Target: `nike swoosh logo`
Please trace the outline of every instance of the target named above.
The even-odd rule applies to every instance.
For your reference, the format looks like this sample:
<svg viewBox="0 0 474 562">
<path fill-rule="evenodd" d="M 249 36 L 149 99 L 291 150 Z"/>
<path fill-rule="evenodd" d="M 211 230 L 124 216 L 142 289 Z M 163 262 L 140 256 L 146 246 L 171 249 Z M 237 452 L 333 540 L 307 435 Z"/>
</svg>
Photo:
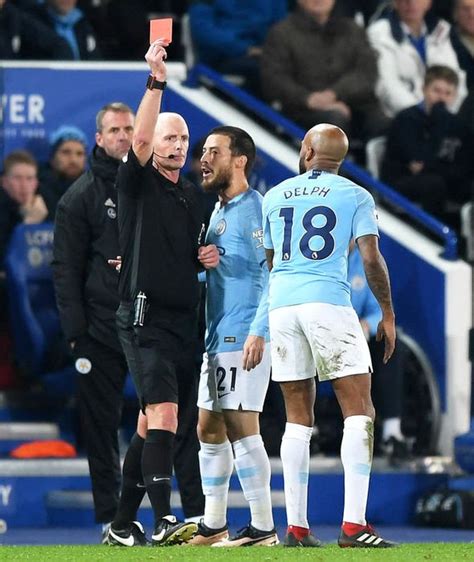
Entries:
<svg viewBox="0 0 474 562">
<path fill-rule="evenodd" d="M 152 538 L 153 540 L 157 541 L 161 541 L 163 538 L 167 530 L 163 529 L 157 535 L 153 535 Z"/>
<path fill-rule="evenodd" d="M 218 395 L 219 400 L 220 399 L 223 398 L 223 397 L 228 395 L 231 393 L 229 392 L 225 393 L 222 393 L 224 394 Z"/>
<path fill-rule="evenodd" d="M 137 488 L 145 488 L 146 486 L 144 484 L 138 483 L 136 485 Z"/>
<path fill-rule="evenodd" d="M 127 538 L 121 537 L 115 534 L 111 528 L 109 532 L 112 537 L 118 542 L 123 545 L 129 547 L 133 547 L 134 545 L 134 538 L 132 534 L 128 537 Z"/>
<path fill-rule="evenodd" d="M 168 477 L 153 477 L 152 480 L 153 482 L 164 481 L 168 481 L 171 479 Z"/>
</svg>

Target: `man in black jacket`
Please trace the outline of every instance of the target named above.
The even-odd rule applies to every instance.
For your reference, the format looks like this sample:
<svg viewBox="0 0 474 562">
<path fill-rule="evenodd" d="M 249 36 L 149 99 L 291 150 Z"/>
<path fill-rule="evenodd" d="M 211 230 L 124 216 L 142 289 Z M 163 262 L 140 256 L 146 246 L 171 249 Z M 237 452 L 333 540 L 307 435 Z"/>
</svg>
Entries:
<svg viewBox="0 0 474 562">
<path fill-rule="evenodd" d="M 118 255 L 117 203 L 116 176 L 121 159 L 128 151 L 131 145 L 134 123 L 134 114 L 126 104 L 116 102 L 104 106 L 97 115 L 96 145 L 90 157 L 90 169 L 73 184 L 61 199 L 57 208 L 55 228 L 53 270 L 57 301 L 64 333 L 73 351 L 78 378 L 78 404 L 82 433 L 88 457 L 97 523 L 108 524 L 113 518 L 117 507 L 121 477 L 117 431 L 120 425 L 124 384 L 127 372 L 127 364 L 118 339 L 115 321 L 115 312 L 119 302 L 117 290 L 118 281 L 116 272 L 107 264 L 107 258 Z"/>
</svg>

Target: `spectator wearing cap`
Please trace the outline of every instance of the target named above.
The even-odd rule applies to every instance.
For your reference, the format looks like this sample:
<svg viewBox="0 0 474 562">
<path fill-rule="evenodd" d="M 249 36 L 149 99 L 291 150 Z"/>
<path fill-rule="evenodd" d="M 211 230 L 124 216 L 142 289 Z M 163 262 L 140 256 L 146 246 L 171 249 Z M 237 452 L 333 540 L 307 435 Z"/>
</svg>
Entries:
<svg viewBox="0 0 474 562">
<path fill-rule="evenodd" d="M 41 193 L 45 201 L 49 214 L 49 220 L 54 220 L 57 204 L 59 200 L 72 183 L 85 171 L 87 159 L 87 140 L 85 135 L 82 130 L 74 126 L 68 125 L 60 127 L 52 133 L 50 138 L 51 154 L 49 162 L 40 171 L 40 175 Z"/>
<path fill-rule="evenodd" d="M 30 9 L 32 14 L 42 22 L 59 37 L 65 41 L 68 47 L 64 60 L 100 60 L 102 57 L 94 31 L 91 25 L 82 11 L 77 6 L 77 0 L 45 0 L 43 4 L 32 5 Z"/>
</svg>

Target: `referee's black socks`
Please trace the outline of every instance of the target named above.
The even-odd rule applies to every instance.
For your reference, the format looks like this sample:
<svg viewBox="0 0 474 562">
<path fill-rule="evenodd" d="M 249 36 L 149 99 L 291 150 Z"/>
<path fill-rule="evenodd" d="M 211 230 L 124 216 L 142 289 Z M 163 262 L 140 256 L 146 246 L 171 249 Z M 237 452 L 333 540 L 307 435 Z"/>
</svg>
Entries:
<svg viewBox="0 0 474 562">
<path fill-rule="evenodd" d="M 152 429 L 148 429 L 143 449 L 142 460 L 142 470 L 143 478 L 152 507 L 156 523 L 163 517 L 171 513 L 170 501 L 171 489 L 171 483 L 173 460 L 173 449 L 175 434 L 166 430 Z"/>
<path fill-rule="evenodd" d="M 118 508 L 114 519 L 112 523 L 112 528 L 118 530 L 126 528 L 129 523 L 137 519 L 137 512 L 146 490 L 143 480 L 142 471 L 142 456 L 145 440 L 136 433 L 132 437 L 124 459 L 122 479 L 122 485 Z"/>
</svg>

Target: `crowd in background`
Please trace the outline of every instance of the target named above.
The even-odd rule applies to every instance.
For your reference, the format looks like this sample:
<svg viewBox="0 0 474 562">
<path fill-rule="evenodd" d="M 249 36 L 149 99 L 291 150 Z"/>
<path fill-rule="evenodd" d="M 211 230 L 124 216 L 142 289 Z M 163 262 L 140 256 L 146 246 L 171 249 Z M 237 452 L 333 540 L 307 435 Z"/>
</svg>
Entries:
<svg viewBox="0 0 474 562">
<path fill-rule="evenodd" d="M 329 122 L 340 126 L 349 134 L 353 148 L 363 147 L 354 157 L 363 165 L 365 144 L 372 138 L 382 136 L 388 139 L 380 177 L 418 205 L 452 227 L 459 229 L 459 211 L 472 197 L 472 165 L 467 155 L 472 151 L 474 131 L 472 87 L 474 83 L 474 0 L 437 1 L 433 0 L 261 0 L 255 1 L 213 0 L 142 0 L 131 3 L 124 0 L 0 0 L 0 59 L 91 60 L 142 60 L 148 40 L 148 21 L 154 17 L 172 16 L 174 20 L 174 39 L 168 50 L 169 60 L 190 60 L 186 52 L 192 51 L 192 59 L 210 66 L 227 76 L 238 77 L 242 86 L 277 109 L 305 129 L 319 122 Z M 449 67 L 457 76 L 453 95 L 426 104 L 425 79 L 426 69 L 434 65 Z M 49 218 L 54 217 L 54 199 L 68 184 L 68 173 L 59 179 L 51 176 L 55 165 L 50 163 L 51 170 L 42 175 L 40 185 L 50 193 L 45 199 Z M 399 141 L 410 136 L 413 128 L 419 131 L 417 142 L 405 143 Z M 407 116 L 403 111 L 416 107 Z"/>
<path fill-rule="evenodd" d="M 156 17 L 173 16 L 173 42 L 168 50 L 170 61 L 185 60 L 190 49 L 194 60 L 209 65 L 225 75 L 239 76 L 242 86 L 306 129 L 321 121 L 339 125 L 348 133 L 354 146 L 364 146 L 372 137 L 387 137 L 385 153 L 381 166 L 381 178 L 425 210 L 458 229 L 460 208 L 472 200 L 474 117 L 474 0 L 252 0 L 179 0 L 0 0 L 0 60 L 142 60 L 149 39 L 148 20 Z M 87 166 L 88 140 L 79 129 L 65 124 L 51 135 L 49 162 L 40 163 L 28 152 L 19 150 L 4 157 L 0 201 L 0 265 L 12 230 L 19 223 L 38 223 L 54 219 L 57 203 L 69 186 L 84 172 Z M 5 301 L 0 314 L 6 315 Z"/>
</svg>

